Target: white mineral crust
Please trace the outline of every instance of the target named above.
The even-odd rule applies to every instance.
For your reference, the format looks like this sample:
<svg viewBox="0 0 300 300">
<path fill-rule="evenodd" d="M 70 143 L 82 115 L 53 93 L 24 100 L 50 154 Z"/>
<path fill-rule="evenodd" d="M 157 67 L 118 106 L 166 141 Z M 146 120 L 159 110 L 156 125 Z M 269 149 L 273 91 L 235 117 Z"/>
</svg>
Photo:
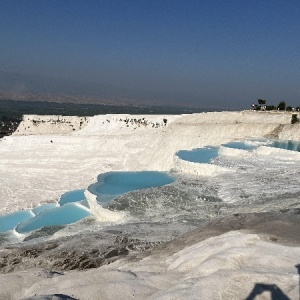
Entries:
<svg viewBox="0 0 300 300">
<path fill-rule="evenodd" d="M 86 118 L 53 116 L 25 116 L 16 133 L 0 140 L 0 214 L 33 207 L 43 203 L 56 202 L 62 193 L 75 189 L 82 189 L 96 181 L 96 177 L 101 173 L 114 170 L 162 170 L 167 171 L 175 167 L 174 156 L 177 151 L 224 143 L 244 138 L 273 137 L 284 139 L 300 140 L 300 124 L 290 125 L 291 113 L 245 112 L 216 112 L 177 116 L 151 116 L 109 115 Z M 162 254 L 151 255 L 143 259 L 131 262 L 124 259 L 103 267 L 86 271 L 71 271 L 62 276 L 47 278 L 41 276 L 39 268 L 0 275 L 0 299 L 20 299 L 36 295 L 62 293 L 82 300 L 105 299 L 245 299 L 256 283 L 272 284 L 278 286 L 291 299 L 299 299 L 299 278 L 295 265 L 300 263 L 300 247 L 276 244 L 262 240 L 259 235 L 244 232 L 232 231 L 177 250 L 175 247 L 170 255 Z M 258 299 L 270 299 L 270 293 L 264 291 Z M 278 150 L 269 150 L 280 156 Z M 261 148 L 261 156 L 265 150 Z"/>
</svg>

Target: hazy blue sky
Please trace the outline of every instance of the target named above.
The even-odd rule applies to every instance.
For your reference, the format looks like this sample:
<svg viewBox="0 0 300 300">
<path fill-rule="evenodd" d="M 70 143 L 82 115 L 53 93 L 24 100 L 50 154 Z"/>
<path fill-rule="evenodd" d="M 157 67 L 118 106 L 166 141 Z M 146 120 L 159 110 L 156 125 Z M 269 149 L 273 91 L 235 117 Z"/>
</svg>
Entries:
<svg viewBox="0 0 300 300">
<path fill-rule="evenodd" d="M 38 79 L 36 84 L 40 87 L 42 78 L 58 78 L 63 83 L 67 80 L 72 80 L 78 83 L 74 91 L 101 96 L 102 90 L 104 95 L 120 96 L 139 98 L 144 102 L 152 98 L 182 104 L 188 103 L 200 106 L 248 108 L 257 98 L 263 98 L 276 105 L 281 99 L 292 105 L 300 105 L 300 0 L 271 1 L 231 0 L 216 1 L 138 0 L 102 1 L 32 0 L 0 0 L 0 71 L 18 73 Z M 57 83 L 53 83 L 51 88 L 55 90 Z M 66 83 L 66 89 L 73 89 Z"/>
</svg>

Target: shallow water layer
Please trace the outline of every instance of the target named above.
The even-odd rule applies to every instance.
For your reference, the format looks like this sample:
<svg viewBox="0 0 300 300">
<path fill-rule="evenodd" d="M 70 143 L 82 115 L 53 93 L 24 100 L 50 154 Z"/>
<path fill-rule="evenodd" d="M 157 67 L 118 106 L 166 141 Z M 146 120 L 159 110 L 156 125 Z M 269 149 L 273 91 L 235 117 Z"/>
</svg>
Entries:
<svg viewBox="0 0 300 300">
<path fill-rule="evenodd" d="M 76 202 L 77 202 L 81 201 L 85 199 L 85 197 L 84 193 L 85 189 L 78 189 L 80 190 L 75 190 L 64 193 L 60 198 L 59 203 L 61 206 L 67 203 Z"/>
<path fill-rule="evenodd" d="M 24 211 L 20 211 L 2 216 L 0 216 L 0 232 L 3 232 L 14 229 L 20 222 L 23 222 L 33 217 L 34 215 L 32 211 L 28 210 L 22 210 Z"/>
<path fill-rule="evenodd" d="M 224 144 L 222 144 L 222 146 L 235 149 L 246 150 L 252 150 L 262 145 L 266 146 L 271 147 L 287 150 L 300 152 L 300 143 L 296 141 L 288 140 L 279 140 L 259 139 L 251 139 L 249 140 L 232 142 Z"/>
<path fill-rule="evenodd" d="M 24 233 L 32 231 L 41 228 L 45 226 L 50 226 L 63 225 L 73 223 L 77 221 L 90 215 L 89 210 L 85 207 L 79 204 L 69 203 L 62 206 L 46 210 L 43 211 L 36 216 L 21 223 L 16 227 L 16 231 L 20 233 Z"/>
<path fill-rule="evenodd" d="M 97 196 L 97 200 L 102 203 L 110 202 L 117 196 L 132 191 L 163 186 L 171 183 L 175 181 L 175 179 L 166 173 L 162 172 L 152 171 L 142 171 L 140 172 L 111 172 L 99 175 L 98 178 L 98 182 L 93 184 L 88 187 L 88 190 Z"/>
<path fill-rule="evenodd" d="M 192 150 L 182 150 L 177 152 L 176 154 L 180 159 L 192 162 L 199 163 L 210 163 L 212 159 L 217 157 L 219 148 L 218 147 L 206 146 L 208 147 L 194 149 Z"/>
<path fill-rule="evenodd" d="M 300 143 L 296 141 L 286 140 L 274 140 L 270 146 L 273 147 L 288 150 L 300 152 Z"/>
<path fill-rule="evenodd" d="M 50 204 L 41 205 L 32 209 L 33 213 L 36 215 L 45 210 L 56 207 L 58 205 L 55 203 L 48 203 Z"/>
<path fill-rule="evenodd" d="M 222 146 L 235 149 L 246 150 L 251 150 L 257 148 L 257 144 L 252 143 L 252 144 L 245 142 L 229 142 L 231 143 L 222 144 Z"/>
</svg>

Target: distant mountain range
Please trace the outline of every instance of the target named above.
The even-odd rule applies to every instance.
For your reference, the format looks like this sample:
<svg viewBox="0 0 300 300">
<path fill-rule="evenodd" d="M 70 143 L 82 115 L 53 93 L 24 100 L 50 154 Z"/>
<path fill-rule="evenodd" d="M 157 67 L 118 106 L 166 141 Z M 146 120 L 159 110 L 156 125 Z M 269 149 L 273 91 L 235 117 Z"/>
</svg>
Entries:
<svg viewBox="0 0 300 300">
<path fill-rule="evenodd" d="M 4 99 L 34 101 L 61 102 L 70 103 L 76 103 L 80 104 L 84 103 L 97 104 L 109 104 L 120 105 L 133 104 L 138 101 L 127 97 L 130 93 L 129 90 L 124 89 L 113 86 L 96 84 L 96 83 L 78 81 L 45 77 L 41 77 L 32 75 L 23 75 L 18 73 L 0 72 L 0 99 Z"/>
<path fill-rule="evenodd" d="M 136 89 L 131 89 L 110 85 L 100 84 L 95 82 L 81 81 L 53 78 L 34 75 L 25 75 L 18 73 L 6 72 L 0 71 L 0 100 L 11 100 L 36 101 L 66 103 L 87 104 L 119 105 L 124 106 L 128 105 L 147 106 L 151 105 L 158 106 L 176 106 L 195 107 L 186 101 L 183 104 L 170 98 L 170 96 L 165 93 L 154 91 L 144 91 Z M 174 94 L 174 98 L 178 96 Z M 205 108 L 197 107 L 200 108 L 205 110 Z"/>
</svg>

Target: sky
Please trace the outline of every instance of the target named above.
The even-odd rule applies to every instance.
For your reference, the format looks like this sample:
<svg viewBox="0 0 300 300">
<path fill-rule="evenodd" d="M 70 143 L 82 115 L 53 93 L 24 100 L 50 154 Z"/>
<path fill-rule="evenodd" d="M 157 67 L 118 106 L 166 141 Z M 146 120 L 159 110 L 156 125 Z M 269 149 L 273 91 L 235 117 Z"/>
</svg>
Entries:
<svg viewBox="0 0 300 300">
<path fill-rule="evenodd" d="M 0 72 L 2 83 L 0 87 L 28 91 L 47 91 L 103 97 L 120 97 L 137 99 L 141 104 L 159 101 L 166 104 L 191 105 L 199 107 L 238 108 L 248 108 L 259 98 L 267 100 L 267 104 L 277 105 L 282 100 L 292 106 L 300 106 L 300 0 L 234 0 L 180 0 L 100 0 L 96 1 L 86 0 L 0 0 Z"/>
</svg>

